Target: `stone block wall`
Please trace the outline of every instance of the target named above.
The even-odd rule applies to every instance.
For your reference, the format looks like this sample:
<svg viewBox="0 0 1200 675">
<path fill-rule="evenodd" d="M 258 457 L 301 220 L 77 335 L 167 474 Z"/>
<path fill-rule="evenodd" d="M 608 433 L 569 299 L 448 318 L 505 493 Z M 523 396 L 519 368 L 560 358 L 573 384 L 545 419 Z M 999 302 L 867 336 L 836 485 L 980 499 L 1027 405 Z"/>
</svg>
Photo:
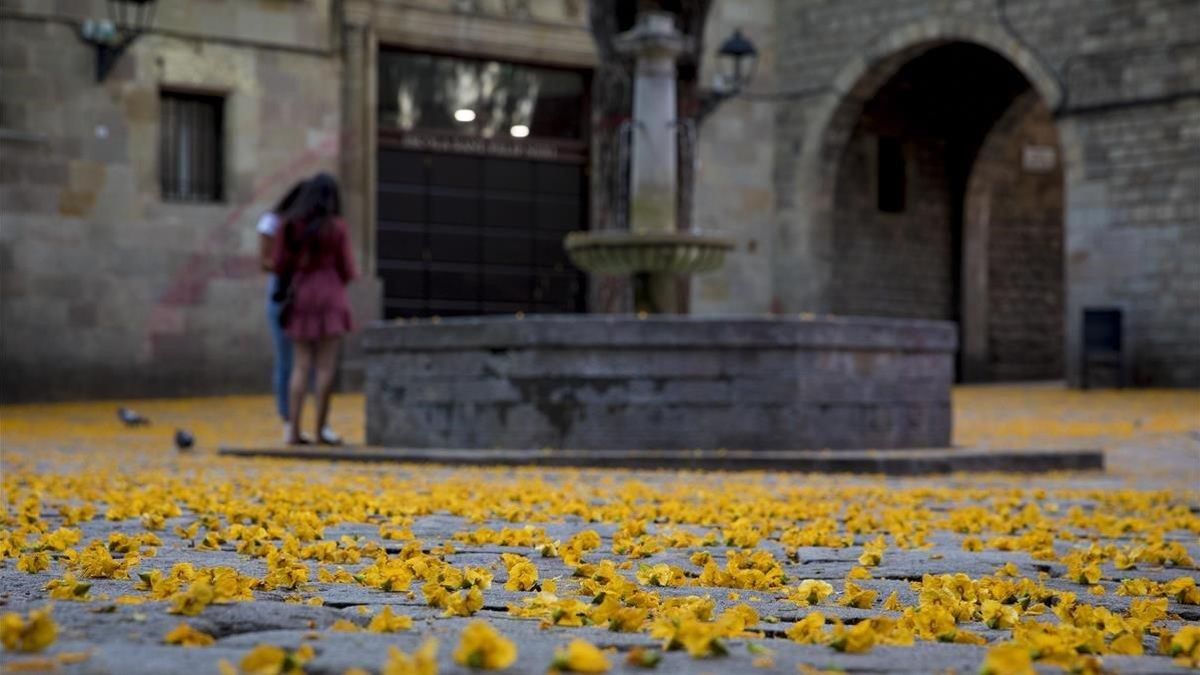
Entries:
<svg viewBox="0 0 1200 675">
<path fill-rule="evenodd" d="M 880 135 L 888 130 L 869 123 L 859 128 L 847 147 L 836 192 L 833 243 L 833 287 L 830 301 L 833 314 L 860 316 L 883 316 L 953 320 L 953 237 L 947 224 L 951 207 L 947 190 L 946 150 L 944 144 L 933 138 L 920 143 L 905 143 L 902 152 L 907 156 L 906 192 L 923 197 L 910 199 L 901 213 L 880 213 L 878 207 L 877 153 Z"/>
<path fill-rule="evenodd" d="M 323 169 L 336 169 L 339 149 L 339 67 L 327 0 L 298 4 L 263 1 L 160 2 L 154 31 L 135 42 L 103 84 L 95 82 L 94 51 L 75 35 L 83 18 L 108 16 L 103 2 L 53 3 L 5 0 L 0 6 L 0 320 L 0 397 L 6 400 L 52 399 L 265 390 L 269 387 L 270 347 L 265 309 L 266 279 L 258 270 L 256 220 L 292 181 Z M 224 96 L 224 198 L 217 203 L 182 203 L 161 199 L 159 183 L 159 98 L 162 88 L 202 92 Z"/>
<path fill-rule="evenodd" d="M 761 95 L 776 89 L 777 75 L 775 32 L 776 0 L 745 0 L 738 2 L 715 1 L 711 9 L 704 37 L 705 54 L 712 55 L 735 29 L 752 38 L 759 52 L 757 73 L 747 93 L 726 102 L 700 124 L 693 225 L 701 231 L 720 234 L 736 242 L 722 269 L 696 277 L 691 284 L 691 306 L 694 312 L 705 314 L 731 314 L 764 313 L 771 309 L 770 275 L 764 273 L 770 262 L 774 234 L 775 186 L 773 181 L 775 129 L 775 103 Z M 711 58 L 702 64 L 701 83 L 710 87 L 718 72 Z"/>
<path fill-rule="evenodd" d="M 1063 180 L 1057 130 L 1051 115 L 1036 93 L 1031 91 L 1019 97 L 993 127 L 978 152 L 967 187 L 964 221 L 965 237 L 965 275 L 977 278 L 979 286 L 964 292 L 965 298 L 983 307 L 963 306 L 963 340 L 973 342 L 964 346 L 964 376 L 971 380 L 1022 380 L 1055 379 L 1063 376 Z"/>
<path fill-rule="evenodd" d="M 837 305 L 835 227 L 836 168 L 864 103 L 903 65 L 937 45 L 958 40 L 980 45 L 1004 57 L 1019 70 L 1052 113 L 1059 137 L 1064 178 L 1064 365 L 1069 381 L 1079 383 L 1081 313 L 1085 307 L 1118 307 L 1125 311 L 1129 379 L 1135 384 L 1200 386 L 1200 204 L 1194 187 L 1200 183 L 1200 131 L 1200 3 L 1165 0 L 955 0 L 781 0 L 775 3 L 770 43 L 788 46 L 777 51 L 770 99 L 776 109 L 773 136 L 775 234 L 769 263 L 757 269 L 770 277 L 771 308 L 783 312 L 830 311 Z M 698 193 L 720 189 L 702 180 Z M 713 126 L 729 111 L 716 112 Z"/>
<path fill-rule="evenodd" d="M 507 318 L 458 319 L 377 326 L 363 336 L 367 355 L 367 443 L 374 445 L 415 448 L 598 449 L 768 449 L 942 447 L 951 441 L 950 388 L 953 378 L 954 328 L 945 322 L 875 319 L 802 319 L 570 317 L 535 317 L 518 320 Z"/>
</svg>

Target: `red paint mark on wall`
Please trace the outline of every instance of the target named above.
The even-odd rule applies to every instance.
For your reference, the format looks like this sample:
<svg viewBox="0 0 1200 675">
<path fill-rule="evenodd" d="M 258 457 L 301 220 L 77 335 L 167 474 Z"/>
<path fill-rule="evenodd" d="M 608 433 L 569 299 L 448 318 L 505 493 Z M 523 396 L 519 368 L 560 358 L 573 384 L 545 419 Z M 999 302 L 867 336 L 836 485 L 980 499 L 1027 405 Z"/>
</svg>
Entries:
<svg viewBox="0 0 1200 675">
<path fill-rule="evenodd" d="M 321 160 L 336 156 L 339 148 L 339 137 L 333 135 L 303 153 L 257 183 L 250 199 L 234 207 L 220 224 L 209 232 L 200 249 L 190 254 L 151 309 L 146 326 L 147 347 L 152 358 L 160 351 L 156 347 L 162 337 L 182 334 L 186 328 L 184 308 L 201 304 L 210 283 L 217 279 L 248 279 L 258 274 L 258 262 L 255 256 L 230 253 L 226 243 L 248 209 L 268 196 L 281 192 L 293 182 L 309 174 Z"/>
</svg>

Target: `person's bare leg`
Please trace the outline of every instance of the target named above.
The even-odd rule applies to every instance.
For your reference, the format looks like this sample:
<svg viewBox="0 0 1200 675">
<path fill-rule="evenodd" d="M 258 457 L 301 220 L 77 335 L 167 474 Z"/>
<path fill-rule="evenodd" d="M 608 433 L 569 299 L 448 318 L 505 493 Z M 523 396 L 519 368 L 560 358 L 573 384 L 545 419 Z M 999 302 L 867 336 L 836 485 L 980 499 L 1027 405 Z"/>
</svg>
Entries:
<svg viewBox="0 0 1200 675">
<path fill-rule="evenodd" d="M 308 389 L 308 384 L 314 361 L 315 348 L 313 342 L 295 341 L 293 345 L 293 365 L 289 383 L 289 443 L 298 443 L 301 438 L 301 423 L 305 399 Z"/>
<path fill-rule="evenodd" d="M 340 338 L 335 337 L 321 340 L 317 343 L 315 358 L 316 377 L 315 375 L 317 409 L 316 438 L 321 439 L 323 430 L 327 424 L 332 389 L 336 372 L 337 360 Z"/>
</svg>

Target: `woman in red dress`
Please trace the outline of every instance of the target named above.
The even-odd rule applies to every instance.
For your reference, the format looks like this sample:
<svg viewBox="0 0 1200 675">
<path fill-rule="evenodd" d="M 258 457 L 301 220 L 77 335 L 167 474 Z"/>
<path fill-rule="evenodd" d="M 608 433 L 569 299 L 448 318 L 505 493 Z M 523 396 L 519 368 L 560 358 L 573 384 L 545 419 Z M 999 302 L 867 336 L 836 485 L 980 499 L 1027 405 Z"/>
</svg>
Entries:
<svg viewBox="0 0 1200 675">
<path fill-rule="evenodd" d="M 286 215 L 281 235 L 276 237 L 274 253 L 274 268 L 281 277 L 281 287 L 285 296 L 281 322 L 293 344 L 294 358 L 289 383 L 289 429 L 286 442 L 293 444 L 304 442 L 300 430 L 307 385 L 312 377 L 317 405 L 316 436 L 320 443 L 339 444 L 341 439 L 326 425 L 340 341 L 354 327 L 345 288 L 357 275 L 350 249 L 347 227 L 341 218 L 337 182 L 331 175 L 321 173 L 308 182 Z"/>
</svg>

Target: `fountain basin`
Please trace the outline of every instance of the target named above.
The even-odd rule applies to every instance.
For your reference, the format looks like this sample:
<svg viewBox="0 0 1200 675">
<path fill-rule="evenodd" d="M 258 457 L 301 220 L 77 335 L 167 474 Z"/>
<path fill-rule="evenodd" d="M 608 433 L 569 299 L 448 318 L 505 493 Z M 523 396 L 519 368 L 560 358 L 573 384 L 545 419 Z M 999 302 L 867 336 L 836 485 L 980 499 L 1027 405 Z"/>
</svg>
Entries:
<svg viewBox="0 0 1200 675">
<path fill-rule="evenodd" d="M 627 231 L 588 231 L 568 233 L 564 243 L 567 253 L 576 266 L 591 273 L 617 276 L 644 273 L 660 273 L 681 275 L 701 273 L 716 270 L 723 264 L 725 255 L 733 246 L 732 242 L 722 238 L 688 232 L 675 232 L 652 234 Z"/>
<path fill-rule="evenodd" d="M 372 445 L 409 448 L 592 449 L 606 450 L 884 448 L 948 446 L 951 429 L 950 392 L 954 374 L 955 328 L 948 322 L 838 317 L 774 317 L 730 318 L 683 316 L 572 316 L 464 318 L 376 325 L 365 331 L 367 442 Z"/>
</svg>

